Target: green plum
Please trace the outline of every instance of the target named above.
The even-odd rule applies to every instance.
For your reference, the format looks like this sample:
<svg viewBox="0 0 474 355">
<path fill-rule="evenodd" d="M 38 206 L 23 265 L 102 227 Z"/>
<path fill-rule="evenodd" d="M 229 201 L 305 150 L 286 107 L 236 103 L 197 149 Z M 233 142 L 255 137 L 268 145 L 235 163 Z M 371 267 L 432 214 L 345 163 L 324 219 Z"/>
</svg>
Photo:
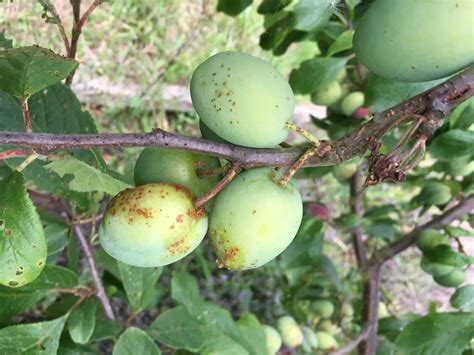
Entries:
<svg viewBox="0 0 474 355">
<path fill-rule="evenodd" d="M 385 318 L 390 316 L 390 315 L 387 308 L 385 303 L 383 302 L 379 302 L 378 307 L 378 318 Z"/>
<path fill-rule="evenodd" d="M 457 287 L 463 283 L 465 279 L 465 272 L 461 269 L 456 268 L 447 274 L 442 276 L 435 276 L 433 277 L 436 282 L 437 283 L 442 286 L 449 288 L 453 287 Z"/>
<path fill-rule="evenodd" d="M 203 120 L 199 120 L 199 126 L 201 134 L 204 139 L 210 140 L 215 142 L 224 143 L 228 143 L 228 142 L 219 136 L 206 125 Z"/>
<path fill-rule="evenodd" d="M 336 325 L 332 323 L 329 319 L 322 319 L 318 324 L 318 329 L 322 331 L 326 332 L 330 334 L 334 334 L 338 332 L 338 329 Z"/>
<path fill-rule="evenodd" d="M 301 223 L 303 209 L 301 196 L 298 190 L 291 182 L 283 188 L 277 184 L 282 175 L 274 169 L 268 168 L 255 168 L 242 173 L 219 193 L 215 199 L 210 219 L 209 233 L 211 245 L 217 255 L 220 265 L 229 269 L 242 270 L 256 268 L 268 262 L 277 256 L 292 242 Z"/>
<path fill-rule="evenodd" d="M 295 103 L 293 92 L 286 79 L 269 63 L 248 54 L 236 52 L 221 52 L 209 58 L 197 67 L 193 74 L 191 81 L 191 96 L 193 105 L 201 120 L 220 137 L 231 143 L 243 146 L 259 148 L 273 148 L 286 139 L 290 131 L 285 126 L 286 122 L 292 119 Z"/>
<path fill-rule="evenodd" d="M 364 93 L 359 91 L 349 93 L 347 96 L 345 96 L 341 103 L 341 111 L 344 115 L 349 116 L 350 116 L 359 108 L 363 106 L 365 98 Z"/>
<path fill-rule="evenodd" d="M 282 345 L 282 339 L 280 335 L 276 329 L 268 325 L 262 325 L 265 334 L 266 340 L 267 355 L 275 355 L 281 347 Z"/>
<path fill-rule="evenodd" d="M 322 299 L 321 300 L 317 300 L 313 301 L 311 305 L 311 309 L 317 314 L 323 318 L 330 318 L 334 312 L 334 306 L 332 302 L 328 300 Z"/>
<path fill-rule="evenodd" d="M 316 92 L 311 95 L 311 101 L 315 104 L 325 106 L 329 106 L 337 102 L 341 98 L 342 94 L 342 90 L 341 86 L 338 81 L 334 81 L 324 88 Z"/>
<path fill-rule="evenodd" d="M 338 344 L 334 337 L 330 334 L 326 332 L 321 331 L 317 331 L 319 332 L 316 332 L 317 340 L 318 338 L 319 349 L 323 350 L 327 350 L 334 349 L 338 348 Z"/>
<path fill-rule="evenodd" d="M 145 148 L 140 154 L 135 166 L 134 175 L 135 184 L 139 186 L 150 183 L 160 182 L 164 182 L 176 184 L 186 187 L 198 198 L 205 194 L 220 181 L 220 176 L 216 175 L 201 178 L 197 176 L 196 169 L 199 168 L 208 169 L 220 167 L 219 159 L 211 156 L 181 150 L 160 148 Z"/>
<path fill-rule="evenodd" d="M 455 269 L 455 267 L 451 265 L 448 265 L 439 263 L 431 262 L 425 257 L 422 257 L 420 265 L 422 270 L 427 273 L 437 277 L 446 275 Z"/>
<path fill-rule="evenodd" d="M 294 319 L 290 316 L 284 316 L 279 318 L 277 323 L 277 327 L 280 333 L 283 343 L 287 346 L 291 348 L 295 348 L 301 345 L 303 341 L 304 337 L 303 333 L 301 329 Z"/>
<path fill-rule="evenodd" d="M 421 251 L 426 251 L 435 247 L 442 244 L 449 245 L 449 238 L 447 235 L 443 234 L 437 230 L 433 229 L 426 229 L 417 234 L 416 239 L 416 245 Z"/>
<path fill-rule="evenodd" d="M 307 341 L 311 348 L 318 348 L 318 340 L 316 335 L 314 331 L 310 328 L 306 326 L 301 326 L 302 332 L 303 330 L 304 339 Z"/>
<path fill-rule="evenodd" d="M 166 265 L 181 259 L 190 253 L 200 244 L 206 233 L 208 225 L 208 219 L 203 209 L 196 210 L 193 205 L 194 197 L 188 189 L 178 185 L 162 182 L 149 184 L 122 191 L 111 200 L 106 209 L 99 230 L 99 237 L 102 246 L 107 253 L 119 261 L 130 265 L 142 267 L 156 267 Z"/>
<path fill-rule="evenodd" d="M 353 41 L 354 50 L 359 60 L 371 71 L 385 78 L 401 81 L 412 82 L 428 81 L 445 77 L 457 71 L 474 63 L 474 35 L 473 24 L 474 2 L 470 0 L 377 0 L 362 17 L 356 29 Z"/>
</svg>

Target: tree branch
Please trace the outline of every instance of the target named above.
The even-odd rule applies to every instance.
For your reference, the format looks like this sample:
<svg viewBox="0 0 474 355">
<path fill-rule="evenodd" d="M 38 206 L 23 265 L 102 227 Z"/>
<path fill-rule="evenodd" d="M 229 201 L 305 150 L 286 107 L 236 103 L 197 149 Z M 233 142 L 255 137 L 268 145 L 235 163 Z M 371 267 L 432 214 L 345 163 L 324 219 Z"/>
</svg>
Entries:
<svg viewBox="0 0 474 355">
<path fill-rule="evenodd" d="M 367 252 L 363 240 L 363 234 L 362 229 L 360 224 L 360 220 L 362 216 L 362 205 L 361 200 L 363 192 L 362 188 L 363 182 L 363 170 L 366 164 L 360 164 L 354 174 L 351 178 L 350 183 L 350 200 L 351 210 L 353 214 L 357 217 L 359 221 L 356 226 L 352 230 L 351 234 L 352 236 L 352 240 L 356 257 L 359 268 L 365 269 L 367 265 Z"/>
<path fill-rule="evenodd" d="M 290 166 L 306 151 L 307 147 L 264 149 L 247 148 L 233 145 L 213 142 L 191 137 L 180 136 L 160 130 L 156 130 L 150 133 L 132 134 L 58 135 L 54 134 L 7 132 L 0 132 L 0 144 L 6 144 L 40 148 L 49 151 L 71 148 L 113 147 L 166 147 L 192 151 L 221 157 L 239 163 L 242 168 L 247 168 L 261 166 Z M 442 118 L 446 116 L 454 106 L 474 95 L 474 65 L 441 84 L 425 92 L 387 110 L 374 115 L 373 119 L 334 142 L 325 142 L 327 150 L 323 156 L 314 156 L 306 162 L 305 166 L 324 166 L 337 165 L 344 161 L 363 154 L 374 139 L 379 139 L 392 129 L 414 115 L 423 115 L 428 119 L 418 128 L 429 138 L 442 123 Z"/>
</svg>

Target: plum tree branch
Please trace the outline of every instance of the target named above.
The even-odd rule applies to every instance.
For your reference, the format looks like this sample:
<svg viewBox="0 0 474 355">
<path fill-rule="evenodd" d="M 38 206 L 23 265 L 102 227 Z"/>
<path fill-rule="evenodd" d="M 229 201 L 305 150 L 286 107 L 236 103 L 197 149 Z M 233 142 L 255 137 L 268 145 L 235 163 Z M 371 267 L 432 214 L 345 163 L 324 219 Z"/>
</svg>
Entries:
<svg viewBox="0 0 474 355">
<path fill-rule="evenodd" d="M 365 245 L 363 239 L 363 234 L 362 229 L 360 224 L 360 220 L 362 216 L 362 200 L 361 202 L 363 191 L 362 187 L 363 183 L 363 171 L 365 167 L 365 164 L 359 164 L 354 174 L 350 180 L 350 202 L 351 210 L 354 215 L 358 217 L 359 221 L 356 226 L 352 230 L 352 240 L 357 261 L 359 268 L 365 269 L 367 265 L 367 253 Z"/>
<path fill-rule="evenodd" d="M 35 147 L 39 150 L 52 151 L 71 148 L 113 147 L 165 147 L 192 151 L 221 157 L 236 162 L 243 168 L 248 168 L 262 166 L 290 166 L 307 150 L 307 146 L 288 148 L 262 149 L 247 148 L 228 144 L 218 143 L 196 138 L 177 135 L 157 129 L 150 133 L 110 134 L 88 134 L 80 135 L 10 132 L 0 132 L 0 144 L 5 144 L 29 147 Z M 374 139 L 379 139 L 396 126 L 402 123 L 414 115 L 423 115 L 426 119 L 419 128 L 428 138 L 443 122 L 443 118 L 450 112 L 452 108 L 474 95 L 474 65 L 443 83 L 423 93 L 380 113 L 376 113 L 370 121 L 350 132 L 341 139 L 325 143 L 327 147 L 324 155 L 315 155 L 305 163 L 305 166 L 324 166 L 337 165 L 344 161 L 363 154 Z"/>
</svg>

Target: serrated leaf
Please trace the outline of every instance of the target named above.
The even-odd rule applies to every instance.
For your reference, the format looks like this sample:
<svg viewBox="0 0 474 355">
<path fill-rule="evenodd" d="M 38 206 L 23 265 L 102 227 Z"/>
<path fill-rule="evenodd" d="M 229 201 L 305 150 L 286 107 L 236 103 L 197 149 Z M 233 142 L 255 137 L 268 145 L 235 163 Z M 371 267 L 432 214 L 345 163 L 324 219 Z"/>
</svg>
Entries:
<svg viewBox="0 0 474 355">
<path fill-rule="evenodd" d="M 187 311 L 192 315 L 196 315 L 202 312 L 202 308 L 204 303 L 201 297 L 199 292 L 199 288 L 196 280 L 193 276 L 187 273 L 177 273 L 173 275 L 171 283 L 171 295 L 173 300 L 177 303 L 186 307 Z"/>
<path fill-rule="evenodd" d="M 25 182 L 21 174 L 17 172 L 13 172 L 11 176 L 1 181 L 0 182 L 0 261 L 0 284 L 11 287 L 19 287 L 23 286 L 37 278 L 43 269 L 46 263 L 47 251 L 47 247 L 43 229 L 37 212 L 26 191 Z"/>
<path fill-rule="evenodd" d="M 299 68 L 292 71 L 290 77 L 290 84 L 295 92 L 301 94 L 309 94 L 323 88 L 335 80 L 337 75 L 347 62 L 347 58 L 320 57 L 302 62 Z"/>
<path fill-rule="evenodd" d="M 34 46 L 32 47 L 27 47 L 7 49 L 0 51 L 0 90 L 8 93 L 24 102 L 32 95 L 41 90 L 57 83 L 66 77 L 78 66 L 78 62 L 73 59 L 66 58 L 56 54 L 48 49 Z"/>
<path fill-rule="evenodd" d="M 448 354 L 452 355 L 461 354 L 464 349 L 470 342 L 474 335 L 474 313 L 435 313 L 430 315 L 417 319 L 406 326 L 397 338 L 396 342 L 397 350 L 397 354 L 410 355 L 422 355 L 426 354 L 435 355 L 444 355 Z"/>
<path fill-rule="evenodd" d="M 331 45 L 328 50 L 327 55 L 327 56 L 331 56 L 335 54 L 352 48 L 352 41 L 354 32 L 350 30 L 346 30 L 348 31 L 343 32 Z"/>
<path fill-rule="evenodd" d="M 293 1 L 291 0 L 265 0 L 258 6 L 257 11 L 260 14 L 273 14 L 281 10 L 291 3 Z"/>
<path fill-rule="evenodd" d="M 110 175 L 106 174 L 82 161 L 72 157 L 66 157 L 66 158 L 54 161 L 46 165 L 45 168 L 56 173 L 61 177 L 72 174 L 73 178 L 68 185 L 71 190 L 79 192 L 91 192 L 98 191 L 107 193 L 113 196 L 124 189 L 132 187 L 131 185 L 127 184 L 120 180 L 116 179 Z"/>
<path fill-rule="evenodd" d="M 450 161 L 454 156 L 459 157 L 465 156 L 470 154 L 474 154 L 474 132 L 457 129 L 453 129 L 439 135 L 432 141 L 429 147 L 429 151 L 434 158 L 443 161 Z"/>
<path fill-rule="evenodd" d="M 58 349 L 60 336 L 66 322 L 67 316 L 50 321 L 36 323 L 16 325 L 0 329 L 0 354 L 36 354 L 55 355 Z"/>
<path fill-rule="evenodd" d="M 95 298 L 89 298 L 84 301 L 77 307 L 70 314 L 67 322 L 68 330 L 72 340 L 76 343 L 81 344 L 87 344 L 94 331 L 96 318 L 96 312 L 97 308 Z"/>
<path fill-rule="evenodd" d="M 218 0 L 217 9 L 217 11 L 222 12 L 230 16 L 236 16 L 246 9 L 247 7 L 251 5 L 252 1 L 253 0 Z"/>
<path fill-rule="evenodd" d="M 148 335 L 148 334 L 139 328 L 131 327 L 126 330 L 120 337 L 114 347 L 113 351 L 113 355 L 128 355 L 132 354 L 149 355 L 158 355 L 162 354 L 154 342 Z"/>
<path fill-rule="evenodd" d="M 247 350 L 249 350 L 250 354 L 258 355 L 261 354 L 265 354 L 266 350 L 266 337 L 262 326 L 256 316 L 252 314 L 248 313 L 242 315 L 236 323 L 239 330 L 245 343 Z"/>
<path fill-rule="evenodd" d="M 467 285 L 457 289 L 451 297 L 450 302 L 453 307 L 461 310 L 466 311 L 474 312 L 474 285 Z"/>
<path fill-rule="evenodd" d="M 137 312 L 146 308 L 152 303 L 157 296 L 156 284 L 162 272 L 162 268 L 144 268 L 128 265 L 117 261 L 118 268 L 120 273 L 120 277 L 122 281 L 129 301 L 133 311 Z"/>
<path fill-rule="evenodd" d="M 309 32 L 316 32 L 322 29 L 328 22 L 335 9 L 335 5 L 337 1 L 331 0 L 300 0 L 295 7 L 293 14 L 293 29 Z"/>
</svg>

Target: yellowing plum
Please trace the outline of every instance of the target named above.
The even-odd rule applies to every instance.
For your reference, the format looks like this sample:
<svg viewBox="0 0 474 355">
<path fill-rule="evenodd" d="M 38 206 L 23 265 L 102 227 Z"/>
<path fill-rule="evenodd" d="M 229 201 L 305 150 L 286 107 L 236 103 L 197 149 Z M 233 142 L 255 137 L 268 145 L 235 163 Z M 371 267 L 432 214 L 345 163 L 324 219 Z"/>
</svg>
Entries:
<svg viewBox="0 0 474 355">
<path fill-rule="evenodd" d="M 304 337 L 303 333 L 301 329 L 294 319 L 290 316 L 284 316 L 278 319 L 277 327 L 279 331 L 282 338 L 283 343 L 290 348 L 294 348 L 299 346 L 302 344 Z"/>
<path fill-rule="evenodd" d="M 284 127 L 285 122 L 291 120 L 295 105 L 293 92 L 286 79 L 269 63 L 248 54 L 236 52 L 222 52 L 211 57 L 199 65 L 193 74 L 191 82 L 191 94 L 193 105 L 201 120 L 220 137 L 234 144 L 256 148 L 273 147 L 284 141 L 290 131 Z"/>
<path fill-rule="evenodd" d="M 142 267 L 155 267 L 170 264 L 184 257 L 190 253 L 200 244 L 206 233 L 208 225 L 208 219 L 203 209 L 196 210 L 193 205 L 193 196 L 187 189 L 178 185 L 166 183 L 154 183 L 122 191 L 109 202 L 99 229 L 99 237 L 102 246 L 107 253 L 118 260 L 127 264 Z"/>
<path fill-rule="evenodd" d="M 293 240 L 301 222 L 302 216 L 302 199 L 296 187 L 289 182 L 283 189 L 277 184 L 282 175 L 270 168 L 258 168 L 243 172 L 216 197 L 210 219 L 209 235 L 211 244 L 221 264 L 228 269 L 242 270 L 256 268 L 270 261 L 282 252 Z"/>
<path fill-rule="evenodd" d="M 276 329 L 268 325 L 262 325 L 266 337 L 266 341 L 267 355 L 272 355 L 276 354 L 281 347 L 282 343 L 282 339 L 280 335 Z"/>
<path fill-rule="evenodd" d="M 470 0 L 377 0 L 364 15 L 360 21 L 355 33 L 353 43 L 355 52 L 359 60 L 371 71 L 383 77 L 399 81 L 414 82 L 428 81 L 445 77 L 469 65 L 474 63 L 474 33 L 473 26 L 474 2 Z"/>
<path fill-rule="evenodd" d="M 334 349 L 338 348 L 338 344 L 334 337 L 330 334 L 322 331 L 318 331 L 317 333 L 316 331 L 317 340 L 318 338 L 319 349 L 324 350 Z"/>
<path fill-rule="evenodd" d="M 215 168 L 220 166 L 219 160 L 215 157 L 191 152 L 173 149 L 155 148 L 145 148 L 140 154 L 135 166 L 134 175 L 135 184 L 139 186 L 150 183 L 165 182 L 183 186 L 190 190 L 196 197 L 200 197 L 206 193 L 219 181 L 220 177 L 216 175 L 201 178 L 197 176 L 196 170 L 198 167 L 205 168 Z"/>
</svg>

